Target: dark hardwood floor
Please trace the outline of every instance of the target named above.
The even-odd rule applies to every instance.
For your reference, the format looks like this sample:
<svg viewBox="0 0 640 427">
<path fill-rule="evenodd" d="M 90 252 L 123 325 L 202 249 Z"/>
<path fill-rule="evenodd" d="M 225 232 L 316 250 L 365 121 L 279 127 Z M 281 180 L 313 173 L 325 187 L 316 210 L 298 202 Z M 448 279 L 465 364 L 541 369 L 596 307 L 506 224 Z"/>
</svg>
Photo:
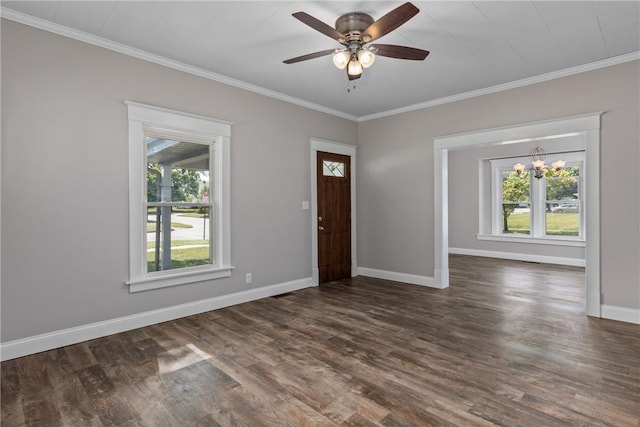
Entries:
<svg viewBox="0 0 640 427">
<path fill-rule="evenodd" d="M 2 363 L 2 426 L 304 426 L 460 426 L 464 425 L 549 426 L 640 426 L 640 326 L 584 317 L 584 269 L 461 256 L 451 256 L 451 286 L 446 291 L 363 277 L 342 281 L 106 337 Z"/>
</svg>

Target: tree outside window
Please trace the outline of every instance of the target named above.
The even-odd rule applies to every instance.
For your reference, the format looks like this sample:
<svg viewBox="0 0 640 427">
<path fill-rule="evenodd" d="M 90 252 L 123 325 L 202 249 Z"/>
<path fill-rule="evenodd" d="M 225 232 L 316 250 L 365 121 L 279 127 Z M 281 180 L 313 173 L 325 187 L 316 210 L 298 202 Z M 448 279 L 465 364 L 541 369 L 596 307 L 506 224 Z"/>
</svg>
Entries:
<svg viewBox="0 0 640 427">
<path fill-rule="evenodd" d="M 502 233 L 530 234 L 530 175 L 521 178 L 515 171 L 502 171 Z M 518 210 L 517 218 L 511 216 Z"/>
</svg>

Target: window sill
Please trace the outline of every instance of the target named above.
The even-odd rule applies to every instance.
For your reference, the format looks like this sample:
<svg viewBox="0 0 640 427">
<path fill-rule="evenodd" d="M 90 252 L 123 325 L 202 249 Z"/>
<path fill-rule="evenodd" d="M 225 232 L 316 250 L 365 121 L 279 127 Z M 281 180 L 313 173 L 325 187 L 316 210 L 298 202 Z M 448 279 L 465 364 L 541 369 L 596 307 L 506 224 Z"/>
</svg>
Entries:
<svg viewBox="0 0 640 427">
<path fill-rule="evenodd" d="M 152 273 L 145 276 L 129 280 L 126 284 L 129 285 L 129 289 L 130 293 L 138 292 L 192 283 L 229 277 L 234 267 L 229 266 L 217 267 L 191 268 L 187 271 L 164 272 Z"/>
<path fill-rule="evenodd" d="M 492 241 L 515 243 L 539 244 L 544 245 L 565 246 L 574 247 L 585 247 L 585 241 L 581 239 L 551 238 L 553 237 L 540 238 L 522 237 L 495 235 L 477 234 L 477 240 Z"/>
</svg>

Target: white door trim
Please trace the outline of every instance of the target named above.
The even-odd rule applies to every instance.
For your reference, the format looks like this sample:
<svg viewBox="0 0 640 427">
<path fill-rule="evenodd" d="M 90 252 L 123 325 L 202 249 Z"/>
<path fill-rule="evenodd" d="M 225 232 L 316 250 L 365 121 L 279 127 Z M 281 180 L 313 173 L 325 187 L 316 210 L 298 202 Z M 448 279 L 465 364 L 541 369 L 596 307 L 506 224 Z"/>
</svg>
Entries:
<svg viewBox="0 0 640 427">
<path fill-rule="evenodd" d="M 491 146 L 518 143 L 529 141 L 533 138 L 577 132 L 584 134 L 586 139 L 585 160 L 588 170 L 586 181 L 586 193 L 584 198 L 586 251 L 585 256 L 586 294 L 586 315 L 601 318 L 600 275 L 600 202 L 599 186 L 600 120 L 601 112 L 548 121 L 525 124 L 516 126 L 434 138 L 434 162 L 435 244 L 434 283 L 436 287 L 445 288 L 449 286 L 448 256 L 449 243 L 448 238 L 448 151 L 481 146 Z"/>
<path fill-rule="evenodd" d="M 310 147 L 310 167 L 311 189 L 311 212 L 312 250 L 312 284 L 316 287 L 319 283 L 318 250 L 318 240 L 317 229 L 318 225 L 317 198 L 317 152 L 326 152 L 336 154 L 346 155 L 350 157 L 350 161 L 351 225 L 351 273 L 352 277 L 357 276 L 357 257 L 356 248 L 357 248 L 356 219 L 356 146 L 312 137 L 309 139 Z"/>
</svg>

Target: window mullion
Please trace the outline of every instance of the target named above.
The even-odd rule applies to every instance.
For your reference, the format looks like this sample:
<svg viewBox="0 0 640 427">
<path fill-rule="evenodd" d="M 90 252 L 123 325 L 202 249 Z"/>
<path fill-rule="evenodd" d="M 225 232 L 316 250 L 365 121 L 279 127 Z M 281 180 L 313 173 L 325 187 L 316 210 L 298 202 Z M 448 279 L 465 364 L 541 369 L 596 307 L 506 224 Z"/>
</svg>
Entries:
<svg viewBox="0 0 640 427">
<path fill-rule="evenodd" d="M 502 196 L 503 191 L 500 171 L 493 160 L 491 161 L 492 183 L 492 203 L 491 207 L 492 211 L 492 234 L 496 235 L 501 233 L 500 223 L 501 221 L 501 216 Z"/>
<path fill-rule="evenodd" d="M 579 238 L 586 239 L 585 232 L 585 211 L 586 213 L 584 200 L 585 198 L 585 180 L 584 178 L 586 170 L 584 161 L 579 163 L 580 169 L 578 180 L 579 202 L 578 206 L 579 210 Z"/>
<path fill-rule="evenodd" d="M 531 210 L 532 217 L 531 224 L 531 236 L 534 238 L 543 238 L 545 233 L 545 199 L 546 195 L 545 194 L 546 178 L 535 178 L 532 173 L 531 184 L 531 193 L 532 197 Z"/>
</svg>

